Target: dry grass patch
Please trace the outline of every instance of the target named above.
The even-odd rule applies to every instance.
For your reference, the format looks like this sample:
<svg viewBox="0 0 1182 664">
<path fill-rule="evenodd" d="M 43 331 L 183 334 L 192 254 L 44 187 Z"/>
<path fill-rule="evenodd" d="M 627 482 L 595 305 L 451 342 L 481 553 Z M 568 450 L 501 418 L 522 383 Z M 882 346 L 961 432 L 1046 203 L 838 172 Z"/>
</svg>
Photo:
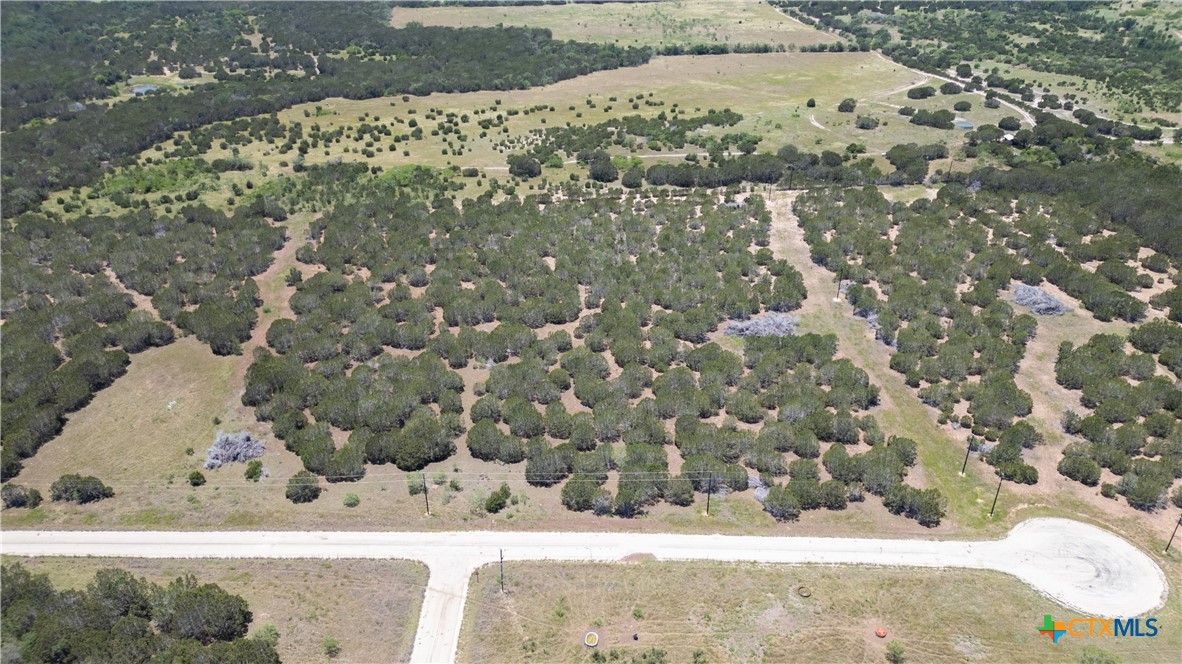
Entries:
<svg viewBox="0 0 1182 664">
<path fill-rule="evenodd" d="M 782 14 L 766 3 L 750 0 L 679 0 L 674 2 L 638 3 L 570 4 L 520 7 L 502 6 L 393 8 L 391 24 L 400 28 L 410 22 L 450 27 L 491 27 L 499 24 L 550 29 L 556 39 L 612 43 L 622 46 L 660 46 L 664 45 L 762 43 L 800 46 L 840 41 L 838 37 L 812 28 Z"/>
<path fill-rule="evenodd" d="M 699 651 L 711 662 L 882 662 L 886 641 L 897 640 L 905 647 L 909 661 L 936 662 L 1074 662 L 1085 645 L 1096 645 L 1136 662 L 1173 662 L 1182 644 L 1182 633 L 1162 631 L 1155 639 L 1066 639 L 1054 646 L 1036 631 L 1044 613 L 1060 616 L 1071 613 L 1011 576 L 986 571 L 928 570 L 850 566 L 786 566 L 643 561 L 627 564 L 505 563 L 506 594 L 500 594 L 496 567 L 487 567 L 473 578 L 460 643 L 458 662 L 587 662 L 593 652 L 582 644 L 583 634 L 592 629 L 600 635 L 599 652 L 623 651 L 625 662 L 651 647 L 667 651 L 669 661 L 687 662 Z M 1177 599 L 1156 615 L 1164 626 L 1178 621 Z M 887 640 L 876 639 L 871 632 L 880 626 L 888 630 Z M 811 595 L 804 599 L 797 590 L 804 586 Z"/>
<path fill-rule="evenodd" d="M 269 623 L 275 625 L 280 635 L 277 650 L 283 662 L 325 661 L 322 639 L 329 636 L 340 642 L 341 653 L 334 662 L 400 662 L 409 660 L 427 578 L 427 567 L 417 562 L 389 560 L 193 560 L 81 558 L 4 558 L 5 564 L 18 561 L 34 573 L 46 573 L 58 588 L 84 588 L 100 569 L 118 567 L 162 586 L 182 575 L 193 574 L 203 583 L 213 583 L 246 599 L 253 614 L 252 633 Z"/>
</svg>

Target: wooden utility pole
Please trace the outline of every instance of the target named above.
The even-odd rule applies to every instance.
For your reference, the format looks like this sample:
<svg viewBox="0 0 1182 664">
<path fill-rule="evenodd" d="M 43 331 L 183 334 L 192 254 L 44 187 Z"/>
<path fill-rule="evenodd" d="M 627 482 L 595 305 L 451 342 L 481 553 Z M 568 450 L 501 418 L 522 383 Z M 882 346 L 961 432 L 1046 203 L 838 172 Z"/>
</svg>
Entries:
<svg viewBox="0 0 1182 664">
<path fill-rule="evenodd" d="M 967 463 L 969 456 L 971 452 L 973 437 L 970 436 L 967 443 L 966 448 L 966 453 L 964 461 L 962 465 L 962 469 L 959 476 L 964 476 L 967 468 Z"/>
<path fill-rule="evenodd" d="M 999 475 L 999 483 L 996 491 L 994 500 L 988 517 L 992 518 L 996 505 L 1000 491 L 1001 485 L 1005 478 L 1004 475 Z"/>
<path fill-rule="evenodd" d="M 425 502 L 427 515 L 430 516 L 430 510 L 428 494 L 428 484 L 424 473 L 421 474 L 422 478 L 423 486 L 423 491 Z"/>
<path fill-rule="evenodd" d="M 1180 525 L 1182 527 L 1182 515 L 1180 515 L 1172 534 L 1169 540 L 1165 549 L 1165 552 L 1168 553 L 1173 540 L 1178 531 Z"/>
<path fill-rule="evenodd" d="M 503 549 L 499 550 L 500 558 L 500 584 L 502 595 L 505 591 L 504 586 L 504 579 L 503 556 Z"/>
<path fill-rule="evenodd" d="M 715 476 L 711 475 L 708 480 L 707 505 L 706 515 L 709 516 L 710 514 L 710 509 L 711 499 L 714 488 L 714 477 Z"/>
</svg>

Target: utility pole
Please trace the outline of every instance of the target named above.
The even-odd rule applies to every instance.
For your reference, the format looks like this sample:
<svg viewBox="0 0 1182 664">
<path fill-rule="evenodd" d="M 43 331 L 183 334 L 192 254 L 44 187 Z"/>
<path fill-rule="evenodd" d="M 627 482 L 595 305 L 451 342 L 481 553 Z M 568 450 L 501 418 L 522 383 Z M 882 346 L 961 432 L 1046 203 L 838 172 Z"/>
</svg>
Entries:
<svg viewBox="0 0 1182 664">
<path fill-rule="evenodd" d="M 994 500 L 988 517 L 992 518 L 996 505 L 1000 491 L 1001 485 L 1005 478 L 1004 475 L 999 475 L 999 483 L 996 491 Z"/>
<path fill-rule="evenodd" d="M 1173 540 L 1178 531 L 1180 525 L 1182 527 L 1182 515 L 1180 515 L 1173 532 L 1167 545 L 1164 552 L 1168 553 Z"/>
<path fill-rule="evenodd" d="M 709 516 L 710 514 L 710 506 L 714 485 L 714 477 L 715 476 L 711 475 L 708 480 L 707 505 L 706 515 Z"/>
<path fill-rule="evenodd" d="M 426 511 L 428 516 L 430 516 L 430 510 L 428 494 L 428 484 L 424 473 L 421 474 L 422 478 L 423 486 L 423 491 L 426 507 Z"/>
<path fill-rule="evenodd" d="M 503 557 L 503 549 L 499 550 L 500 556 L 500 584 L 502 595 L 505 591 L 504 586 L 504 580 Z"/>
<path fill-rule="evenodd" d="M 966 447 L 966 453 L 965 457 L 960 474 L 961 477 L 964 477 L 967 467 L 967 461 L 968 461 L 972 446 L 973 436 L 969 436 L 968 441 Z"/>
</svg>

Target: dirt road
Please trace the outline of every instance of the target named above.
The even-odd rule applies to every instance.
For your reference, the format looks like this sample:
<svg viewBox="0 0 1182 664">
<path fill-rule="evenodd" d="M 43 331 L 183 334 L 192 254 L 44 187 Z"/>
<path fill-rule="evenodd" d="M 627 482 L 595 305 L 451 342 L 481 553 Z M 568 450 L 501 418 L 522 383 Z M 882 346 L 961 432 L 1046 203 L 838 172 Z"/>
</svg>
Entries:
<svg viewBox="0 0 1182 664">
<path fill-rule="evenodd" d="M 1013 575 L 1071 609 L 1097 616 L 1134 616 L 1162 606 L 1169 588 L 1159 567 L 1144 553 L 1116 535 L 1092 526 L 1065 519 L 1038 518 L 1021 523 L 1004 539 L 993 541 L 943 541 L 919 539 L 881 539 L 605 533 L 475 532 L 412 533 L 318 532 L 136 532 L 4 531 L 0 549 L 4 555 L 178 558 L 396 558 L 426 562 L 431 572 L 421 612 L 412 662 L 447 662 L 455 659 L 469 577 L 477 567 L 496 562 L 502 549 L 507 560 L 618 561 L 634 554 L 651 554 L 660 560 L 699 560 L 797 564 L 806 563 L 941 567 L 996 570 Z"/>
</svg>

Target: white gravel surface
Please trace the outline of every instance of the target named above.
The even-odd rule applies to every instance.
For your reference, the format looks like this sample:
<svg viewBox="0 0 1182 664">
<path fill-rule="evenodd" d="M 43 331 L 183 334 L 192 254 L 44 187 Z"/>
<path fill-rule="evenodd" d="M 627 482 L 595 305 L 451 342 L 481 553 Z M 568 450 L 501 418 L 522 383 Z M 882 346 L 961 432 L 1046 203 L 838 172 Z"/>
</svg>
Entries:
<svg viewBox="0 0 1182 664">
<path fill-rule="evenodd" d="M 1065 519 L 1041 518 L 1021 522 L 1005 539 L 985 541 L 607 533 L 485 532 L 296 532 L 5 531 L 0 538 L 0 552 L 6 555 L 37 556 L 90 556 L 156 558 L 391 558 L 419 560 L 430 566 L 430 574 L 412 657 L 413 662 L 449 662 L 455 659 L 469 577 L 477 567 L 497 561 L 501 549 L 507 560 L 618 561 L 632 554 L 651 554 L 660 560 L 694 560 L 875 565 L 988 569 L 1015 575 L 1041 593 L 1080 613 L 1108 617 L 1137 616 L 1162 606 L 1169 590 L 1162 571 L 1146 554 L 1119 537 L 1097 527 Z"/>
</svg>

